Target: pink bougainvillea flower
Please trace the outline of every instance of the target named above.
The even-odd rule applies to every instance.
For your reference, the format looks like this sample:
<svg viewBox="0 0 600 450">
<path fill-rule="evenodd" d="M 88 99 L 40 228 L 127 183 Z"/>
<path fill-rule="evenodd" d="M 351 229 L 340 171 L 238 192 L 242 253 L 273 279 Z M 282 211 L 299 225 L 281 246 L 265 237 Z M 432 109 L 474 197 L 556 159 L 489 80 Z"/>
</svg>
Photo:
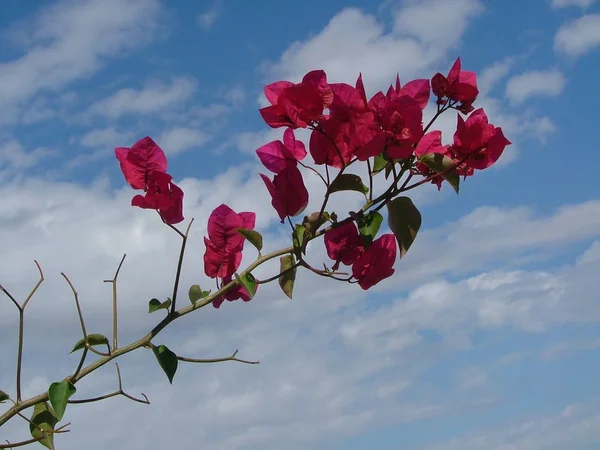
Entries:
<svg viewBox="0 0 600 450">
<path fill-rule="evenodd" d="M 401 159 L 410 157 L 414 150 L 414 145 L 418 142 L 422 135 L 423 128 L 422 119 L 422 110 L 418 102 L 414 99 L 406 95 L 390 100 L 381 92 L 379 92 L 373 96 L 369 102 L 369 107 L 374 113 L 382 129 L 386 135 L 386 152 L 388 156 L 393 159 Z"/>
<path fill-rule="evenodd" d="M 393 234 L 385 234 L 374 240 L 370 247 L 362 253 L 352 266 L 352 274 L 354 278 L 358 280 L 358 284 L 363 290 L 367 290 L 384 279 L 390 277 L 395 271 L 393 268 L 396 258 L 396 240 Z"/>
<path fill-rule="evenodd" d="M 154 171 L 149 173 L 146 180 L 146 191 L 145 195 L 137 195 L 133 197 L 131 204 L 134 206 L 146 209 L 156 209 L 164 222 L 171 225 L 179 223 L 184 220 L 183 213 L 183 199 L 184 193 L 178 186 L 171 182 L 172 176 L 162 172 Z"/>
<path fill-rule="evenodd" d="M 207 228 L 208 232 L 208 238 L 204 238 L 206 249 L 204 256 L 205 270 L 206 275 L 212 278 L 218 277 L 223 278 L 230 276 L 238 269 L 241 262 L 245 239 L 237 230 L 242 228 L 249 229 L 254 229 L 255 225 L 255 213 L 249 212 L 245 212 L 237 213 L 225 204 L 220 204 L 209 216 Z"/>
<path fill-rule="evenodd" d="M 258 110 L 269 127 L 276 128 L 286 126 L 292 128 L 304 128 L 314 121 L 321 119 L 324 111 L 331 103 L 333 95 L 327 83 L 325 71 L 320 70 L 310 72 L 304 76 L 302 82 L 295 84 L 288 81 L 280 81 L 265 86 L 265 96 L 272 105 Z"/>
<path fill-rule="evenodd" d="M 308 203 L 309 195 L 304 183 L 301 173 L 295 164 L 288 164 L 283 170 L 276 174 L 273 180 L 269 179 L 266 175 L 260 174 L 272 198 L 272 205 L 278 214 L 283 224 L 286 216 L 295 216 L 303 212 Z"/>
<path fill-rule="evenodd" d="M 148 186 L 148 180 L 150 175 L 154 172 L 166 172 L 167 168 L 167 159 L 162 149 L 149 137 L 144 137 L 138 141 L 130 148 L 119 147 L 115 148 L 115 154 L 120 164 L 121 169 L 127 182 L 135 189 L 146 190 Z"/>
<path fill-rule="evenodd" d="M 506 146 L 512 144 L 504 136 L 501 128 L 488 123 L 488 119 L 483 109 L 480 108 L 471 114 L 466 121 L 459 115 L 457 129 L 454 135 L 454 145 L 449 149 L 453 154 L 454 158 L 464 161 L 465 165 L 473 169 L 482 170 L 489 167 L 495 163 L 502 154 Z"/>
<path fill-rule="evenodd" d="M 256 152 L 260 160 L 267 169 L 277 174 L 283 170 L 289 164 L 295 164 L 306 157 L 307 153 L 303 142 L 296 140 L 293 129 L 289 128 L 284 132 L 283 141 L 278 140 L 270 142 L 257 149 Z"/>
<path fill-rule="evenodd" d="M 444 98 L 448 98 L 453 101 L 462 102 L 458 109 L 465 114 L 473 111 L 472 103 L 475 101 L 479 93 L 476 80 L 476 75 L 474 72 L 461 70 L 461 62 L 459 57 L 454 64 L 450 70 L 447 77 L 443 76 L 441 73 L 437 73 L 432 79 L 431 85 L 434 93 L 438 98 L 438 104 L 445 104 Z"/>
<path fill-rule="evenodd" d="M 364 250 L 357 227 L 354 222 L 348 222 L 327 232 L 324 237 L 324 241 L 328 257 L 336 262 L 331 269 L 337 270 L 340 263 L 348 266 L 353 264 L 357 260 Z"/>
<path fill-rule="evenodd" d="M 402 87 L 400 83 L 399 75 L 397 75 L 395 87 L 391 85 L 387 92 L 386 97 L 390 102 L 403 96 L 407 96 L 415 101 L 423 111 L 424 110 L 429 100 L 430 94 L 430 84 L 428 79 L 419 79 L 411 81 Z"/>
<path fill-rule="evenodd" d="M 240 299 L 245 302 L 252 300 L 247 290 L 243 286 L 236 284 L 233 288 L 229 290 L 223 295 L 213 300 L 212 305 L 218 309 L 225 300 L 232 302 Z M 232 280 L 232 276 L 227 276 L 222 279 L 221 287 L 229 284 Z M 258 283 L 255 288 L 258 290 Z"/>
</svg>

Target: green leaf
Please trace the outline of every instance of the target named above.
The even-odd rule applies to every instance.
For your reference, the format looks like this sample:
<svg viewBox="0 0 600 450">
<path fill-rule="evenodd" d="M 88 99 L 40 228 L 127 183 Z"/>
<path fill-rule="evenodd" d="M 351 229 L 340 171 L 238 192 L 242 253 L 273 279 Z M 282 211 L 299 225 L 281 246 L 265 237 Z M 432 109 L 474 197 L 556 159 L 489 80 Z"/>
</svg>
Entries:
<svg viewBox="0 0 600 450">
<path fill-rule="evenodd" d="M 76 387 L 68 380 L 63 380 L 65 381 L 52 383 L 49 388 L 48 393 L 50 402 L 55 412 L 57 420 L 61 421 L 66 409 L 68 400 L 76 391 Z"/>
<path fill-rule="evenodd" d="M 447 170 L 454 166 L 452 159 L 447 156 L 437 153 L 422 154 L 418 161 L 424 164 L 437 174 L 446 170 L 448 171 L 440 175 L 450 184 L 457 194 L 459 193 L 459 187 L 460 177 L 456 169 Z"/>
<path fill-rule="evenodd" d="M 355 191 L 360 192 L 364 194 L 368 193 L 369 189 L 363 182 L 361 178 L 357 175 L 353 174 L 341 174 L 336 177 L 329 187 L 329 192 L 331 193 L 341 191 Z"/>
<path fill-rule="evenodd" d="M 420 212 L 413 203 L 411 199 L 407 197 L 399 197 L 387 203 L 388 215 L 388 224 L 390 229 L 396 237 L 400 250 L 400 259 L 404 256 L 414 241 L 421 225 L 422 219 Z"/>
<path fill-rule="evenodd" d="M 156 358 L 160 366 L 163 370 L 167 376 L 171 385 L 174 376 L 177 370 L 178 365 L 178 361 L 177 356 L 164 345 L 161 345 L 153 347 L 153 351 Z"/>
<path fill-rule="evenodd" d="M 87 343 L 91 346 L 104 345 L 108 346 L 108 339 L 104 335 L 98 334 L 91 334 L 87 336 Z M 76 343 L 73 349 L 70 353 L 83 349 L 85 346 L 85 339 L 83 338 Z"/>
<path fill-rule="evenodd" d="M 364 246 L 368 248 L 371 244 L 377 234 L 381 225 L 383 221 L 383 217 L 378 211 L 372 211 L 367 214 L 361 217 L 358 221 L 358 226 L 360 235 Z"/>
<path fill-rule="evenodd" d="M 168 309 L 171 305 L 172 301 L 169 297 L 166 301 L 162 302 L 155 298 L 152 298 L 149 302 L 149 313 L 152 313 L 160 309 Z"/>
<path fill-rule="evenodd" d="M 372 170 L 372 174 L 376 174 L 380 172 L 388 165 L 388 161 L 385 157 L 383 153 L 382 154 L 375 156 Z"/>
<path fill-rule="evenodd" d="M 34 439 L 39 439 L 39 443 L 51 450 L 54 450 L 54 435 L 46 432 L 53 431 L 58 421 L 56 415 L 46 401 L 35 405 L 33 414 L 30 420 L 30 433 Z"/>
<path fill-rule="evenodd" d="M 243 236 L 260 252 L 263 247 L 263 239 L 262 235 L 258 232 L 253 230 L 241 228 L 236 231 Z"/>
<path fill-rule="evenodd" d="M 331 216 L 324 210 L 320 216 L 319 212 L 315 212 L 308 216 L 305 216 L 303 220 L 302 226 L 304 226 L 307 231 L 312 234 L 316 233 L 321 226 L 325 223 L 332 220 Z"/>
<path fill-rule="evenodd" d="M 304 253 L 304 243 L 305 239 L 306 227 L 302 225 L 298 224 L 295 227 L 292 237 L 293 243 L 294 248 L 298 251 Z"/>
<path fill-rule="evenodd" d="M 5 391 L 0 390 L 0 403 L 4 403 L 5 401 L 10 399 L 10 396 L 4 392 Z"/>
<path fill-rule="evenodd" d="M 291 299 L 296 275 L 296 267 L 292 268 L 295 263 L 293 255 L 288 255 L 280 257 L 280 273 L 284 273 L 279 277 L 279 284 L 283 292 Z"/>
<path fill-rule="evenodd" d="M 205 298 L 210 295 L 211 291 L 212 290 L 204 291 L 202 290 L 199 285 L 192 285 L 189 290 L 189 298 L 191 303 L 194 304 L 199 300 Z"/>
<path fill-rule="evenodd" d="M 250 298 L 252 298 L 256 292 L 257 284 L 255 277 L 251 273 L 247 273 L 241 276 L 235 273 L 236 280 L 248 291 Z"/>
</svg>

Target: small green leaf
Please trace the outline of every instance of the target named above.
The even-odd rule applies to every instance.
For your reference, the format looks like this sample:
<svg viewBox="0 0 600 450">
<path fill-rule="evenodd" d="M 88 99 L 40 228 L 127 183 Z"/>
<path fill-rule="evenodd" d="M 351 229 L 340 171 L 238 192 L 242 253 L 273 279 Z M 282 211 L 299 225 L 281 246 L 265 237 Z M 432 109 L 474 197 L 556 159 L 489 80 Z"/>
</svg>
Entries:
<svg viewBox="0 0 600 450">
<path fill-rule="evenodd" d="M 326 211 L 322 211 L 324 212 L 320 215 L 319 212 L 315 212 L 309 215 L 304 217 L 303 221 L 302 226 L 304 226 L 308 232 L 312 234 L 316 233 L 321 226 L 325 223 L 332 220 L 330 215 Z M 319 220 L 319 215 L 321 216 Z"/>
<path fill-rule="evenodd" d="M 368 248 L 371 244 L 375 238 L 383 221 L 383 217 L 378 211 L 372 211 L 367 214 L 361 217 L 358 221 L 358 226 L 360 235 L 364 246 Z"/>
<path fill-rule="evenodd" d="M 87 343 L 91 346 L 104 345 L 108 346 L 108 339 L 104 336 L 100 334 L 91 334 L 87 336 Z M 85 347 L 85 341 L 82 337 L 82 339 L 76 343 L 73 349 L 70 353 L 72 353 Z"/>
<path fill-rule="evenodd" d="M 189 290 L 189 298 L 191 303 L 194 304 L 199 300 L 205 298 L 210 295 L 211 291 L 212 290 L 204 291 L 203 291 L 199 285 L 192 285 Z"/>
<path fill-rule="evenodd" d="M 0 390 L 0 403 L 4 403 L 5 401 L 10 399 L 10 396 L 4 392 L 5 391 Z"/>
<path fill-rule="evenodd" d="M 153 351 L 156 358 L 160 366 L 163 370 L 167 376 L 171 385 L 174 376 L 177 370 L 178 365 L 178 361 L 177 356 L 164 345 L 161 345 L 153 347 Z"/>
<path fill-rule="evenodd" d="M 422 219 L 420 212 L 413 203 L 411 199 L 407 197 L 399 197 L 387 203 L 388 215 L 388 225 L 390 229 L 396 237 L 400 250 L 400 259 L 404 256 L 414 241 L 421 225 Z"/>
<path fill-rule="evenodd" d="M 375 156 L 372 170 L 372 174 L 376 174 L 380 172 L 388 165 L 388 161 L 385 157 L 383 153 L 382 154 Z"/>
<path fill-rule="evenodd" d="M 304 245 L 306 229 L 304 225 L 296 224 L 292 237 L 293 243 L 294 248 L 299 252 L 304 253 L 305 248 Z"/>
<path fill-rule="evenodd" d="M 47 402 L 35 404 L 33 414 L 30 420 L 30 433 L 34 439 L 39 439 L 39 443 L 51 450 L 54 450 L 54 435 L 47 432 L 54 430 L 55 426 L 58 422 L 56 415 Z"/>
<path fill-rule="evenodd" d="M 368 193 L 369 189 L 363 182 L 361 178 L 357 175 L 353 174 L 341 174 L 336 177 L 329 187 L 329 192 L 332 193 L 342 191 L 355 191 L 360 192 L 364 194 Z"/>
<path fill-rule="evenodd" d="M 258 232 L 253 230 L 241 228 L 236 231 L 243 236 L 260 252 L 263 247 L 263 239 L 262 235 Z"/>
<path fill-rule="evenodd" d="M 152 313 L 160 309 L 168 309 L 171 305 L 172 301 L 169 297 L 166 301 L 162 302 L 155 298 L 152 298 L 149 302 L 149 313 Z"/>
<path fill-rule="evenodd" d="M 257 284 L 255 277 L 251 273 L 247 273 L 241 276 L 235 273 L 235 277 L 238 282 L 242 286 L 248 291 L 250 298 L 252 298 L 256 292 Z"/>
<path fill-rule="evenodd" d="M 437 174 L 446 170 L 446 172 L 440 175 L 450 184 L 457 194 L 459 193 L 459 187 L 460 177 L 456 169 L 447 170 L 454 166 L 452 159 L 447 156 L 437 153 L 430 153 L 426 154 L 422 154 L 418 161 L 424 164 Z"/>
<path fill-rule="evenodd" d="M 76 391 L 76 387 L 68 380 L 63 380 L 65 381 L 52 383 L 49 388 L 48 393 L 50 402 L 55 412 L 58 421 L 62 420 L 66 409 L 68 400 Z"/>
<path fill-rule="evenodd" d="M 280 273 L 283 273 L 279 278 L 279 284 L 283 292 L 291 299 L 296 275 L 296 267 L 292 268 L 295 263 L 293 255 L 288 255 L 280 257 Z"/>
</svg>

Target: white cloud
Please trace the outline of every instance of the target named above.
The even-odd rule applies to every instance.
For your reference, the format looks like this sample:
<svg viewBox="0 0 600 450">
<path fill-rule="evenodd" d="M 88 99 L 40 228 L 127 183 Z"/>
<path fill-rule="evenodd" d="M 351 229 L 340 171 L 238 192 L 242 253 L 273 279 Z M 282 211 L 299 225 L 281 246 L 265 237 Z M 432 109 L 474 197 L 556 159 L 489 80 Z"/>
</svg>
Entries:
<svg viewBox="0 0 600 450">
<path fill-rule="evenodd" d="M 559 28 L 554 38 L 554 50 L 572 57 L 578 57 L 595 49 L 600 43 L 600 14 L 589 14 L 568 22 Z"/>
<path fill-rule="evenodd" d="M 550 0 L 550 4 L 551 8 L 556 9 L 564 8 L 566 7 L 575 6 L 580 8 L 585 9 L 592 5 L 596 0 Z"/>
<path fill-rule="evenodd" d="M 508 80 L 506 87 L 506 95 L 510 101 L 516 104 L 520 104 L 533 97 L 538 97 L 542 96 L 555 97 L 561 94 L 566 83 L 566 79 L 560 71 L 553 69 L 542 71 L 530 71 L 514 76 Z"/>
<path fill-rule="evenodd" d="M 108 148 L 112 150 L 113 148 L 121 146 L 127 146 L 132 137 L 132 133 L 130 132 L 117 131 L 115 128 L 110 127 L 108 128 L 92 130 L 81 137 L 80 141 L 82 145 L 86 147 L 101 148 L 105 150 Z"/>
<path fill-rule="evenodd" d="M 49 148 L 41 147 L 29 151 L 23 148 L 22 144 L 18 141 L 13 139 L 6 142 L 0 142 L 0 162 L 4 165 L 3 169 L 6 173 L 14 175 L 16 171 L 20 171 L 24 169 L 30 168 L 38 164 L 42 160 L 54 156 L 55 152 Z"/>
<path fill-rule="evenodd" d="M 479 74 L 477 82 L 480 95 L 486 95 L 503 79 L 507 76 L 514 63 L 514 58 L 506 58 L 503 60 L 495 63 L 487 67 Z"/>
<path fill-rule="evenodd" d="M 157 142 L 169 156 L 170 155 L 181 153 L 192 148 L 197 148 L 202 146 L 210 140 L 210 136 L 203 132 L 196 129 L 177 126 L 170 129 L 161 134 L 157 139 Z"/>
<path fill-rule="evenodd" d="M 200 14 L 197 18 L 197 24 L 201 29 L 205 31 L 209 31 L 213 26 L 217 19 L 220 13 L 220 2 L 215 2 L 211 8 L 204 12 Z"/>
<path fill-rule="evenodd" d="M 501 426 L 496 425 L 486 433 L 471 434 L 455 439 L 443 444 L 422 447 L 421 450 L 479 450 L 483 448 L 490 450 L 560 450 L 567 448 L 587 449 L 596 448 L 600 443 L 600 438 L 596 431 L 600 425 L 600 402 L 596 398 L 585 403 L 569 405 L 557 414 L 539 417 L 529 421 L 519 423 L 515 420 L 511 420 L 512 423 Z"/>
<path fill-rule="evenodd" d="M 26 53 L 19 58 L 0 63 L 0 104 L 4 109 L 13 104 L 18 104 L 43 91 L 55 91 L 63 88 L 73 81 L 93 75 L 102 65 L 105 60 L 146 44 L 156 36 L 157 22 L 160 6 L 158 0 L 87 0 L 81 1 L 63 0 L 45 8 L 32 19 L 29 18 L 16 28 L 25 37 Z"/>
<path fill-rule="evenodd" d="M 109 97 L 96 103 L 89 108 L 89 112 L 116 119 L 124 115 L 131 114 L 151 114 L 160 112 L 171 108 L 175 108 L 188 101 L 196 90 L 197 84 L 195 79 L 190 77 L 175 77 L 168 83 L 155 80 L 151 80 L 146 83 L 143 89 L 139 90 L 128 88 L 121 89 Z"/>
<path fill-rule="evenodd" d="M 361 71 L 367 88 L 371 91 L 382 89 L 392 81 L 398 71 L 405 82 L 416 76 L 432 76 L 427 72 L 445 59 L 447 51 L 457 45 L 469 19 L 481 11 L 482 3 L 478 1 L 466 0 L 459 0 L 448 2 L 433 0 L 420 4 L 415 2 L 394 11 L 396 25 L 392 31 L 387 31 L 385 25 L 372 16 L 354 8 L 347 8 L 335 15 L 321 32 L 303 41 L 296 41 L 282 55 L 279 61 L 265 64 L 263 68 L 269 75 L 269 82 L 276 78 L 297 81 L 309 70 L 324 69 L 332 82 L 345 82 L 353 84 Z M 437 28 L 430 25 L 431 18 L 439 17 L 439 8 L 451 12 L 457 26 L 442 40 L 436 32 L 423 31 Z M 404 23 L 419 20 L 421 24 L 427 18 L 424 27 L 412 26 L 408 28 L 403 27 Z M 452 3 L 452 8 L 447 8 L 447 3 Z"/>
</svg>

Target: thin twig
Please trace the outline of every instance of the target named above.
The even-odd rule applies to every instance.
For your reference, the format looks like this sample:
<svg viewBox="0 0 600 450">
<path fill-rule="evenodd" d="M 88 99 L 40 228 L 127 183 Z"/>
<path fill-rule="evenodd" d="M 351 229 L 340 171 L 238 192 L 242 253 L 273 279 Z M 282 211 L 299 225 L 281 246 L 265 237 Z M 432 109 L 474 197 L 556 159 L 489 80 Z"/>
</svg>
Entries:
<svg viewBox="0 0 600 450">
<path fill-rule="evenodd" d="M 189 235 L 190 230 L 192 225 L 194 221 L 194 217 L 190 221 L 184 234 L 182 234 L 182 241 L 178 263 L 176 273 L 173 290 L 171 307 L 170 314 L 173 314 L 176 310 L 176 303 L 181 272 L 185 253 L 186 246 Z"/>
<path fill-rule="evenodd" d="M 88 339 L 84 320 L 81 308 L 78 297 L 78 294 L 71 281 L 65 273 L 61 271 L 61 274 L 68 284 L 72 291 L 75 302 L 78 315 L 85 345 L 82 354 L 81 358 L 76 370 L 71 378 L 76 378 L 83 366 L 84 365 L 88 350 Z"/>
<path fill-rule="evenodd" d="M 133 401 L 140 403 L 146 404 L 150 404 L 150 402 L 145 394 L 141 393 L 144 399 L 140 399 L 133 396 L 125 392 L 122 387 L 122 380 L 120 370 L 118 363 L 115 363 L 117 372 L 118 384 L 118 390 L 111 393 L 96 397 L 83 399 L 68 400 L 68 403 L 76 404 L 80 404 L 89 403 L 100 401 L 116 396 L 121 395 Z"/>
<path fill-rule="evenodd" d="M 236 358 L 237 353 L 238 355 L 238 350 L 236 350 L 232 355 L 228 357 L 209 359 L 199 359 L 177 356 L 177 359 L 184 362 L 195 363 L 216 363 L 229 361 L 233 361 L 246 364 L 260 364 L 260 361 L 252 361 L 244 360 Z"/>
<path fill-rule="evenodd" d="M 113 349 L 118 349 L 118 320 L 117 297 L 117 279 L 121 268 L 126 257 L 126 254 L 124 254 L 119 264 L 113 279 L 109 280 L 104 280 L 105 283 L 112 283 L 112 293 L 113 301 L 112 305 L 113 309 Z"/>
</svg>

